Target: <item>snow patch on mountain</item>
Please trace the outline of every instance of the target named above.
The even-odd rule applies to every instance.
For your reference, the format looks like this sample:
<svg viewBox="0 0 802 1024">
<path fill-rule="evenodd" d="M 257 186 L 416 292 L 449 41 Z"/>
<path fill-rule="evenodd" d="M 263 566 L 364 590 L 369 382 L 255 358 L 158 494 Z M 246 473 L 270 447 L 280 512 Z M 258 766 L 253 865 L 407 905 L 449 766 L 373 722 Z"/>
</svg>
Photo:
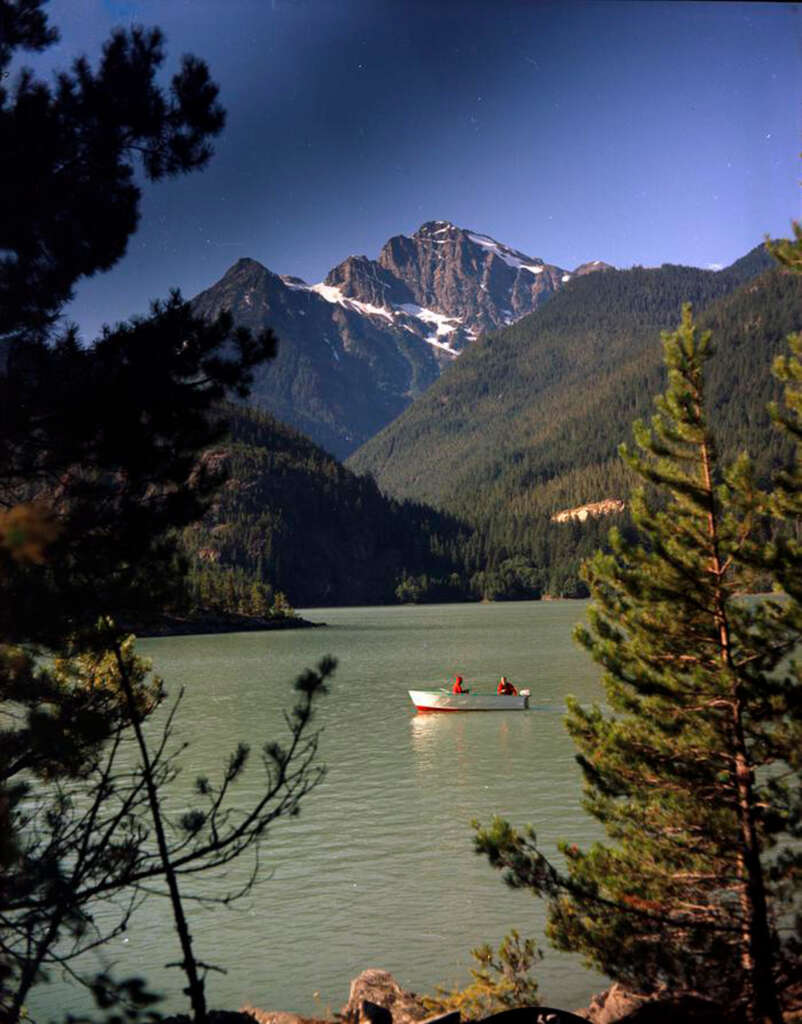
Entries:
<svg viewBox="0 0 802 1024">
<path fill-rule="evenodd" d="M 380 316 L 392 321 L 393 315 L 390 310 L 344 296 L 341 290 L 334 286 L 318 283 L 309 288 L 330 303 L 341 305 L 345 308 L 354 309 L 367 315 Z"/>
<path fill-rule="evenodd" d="M 347 309 L 351 309 L 367 315 L 380 316 L 388 320 L 393 321 L 393 314 L 391 310 L 366 303 L 344 296 L 340 288 L 322 283 L 309 285 L 299 278 L 282 278 L 286 286 L 294 290 L 301 290 L 309 292 L 313 292 L 329 303 L 340 305 Z"/>
<path fill-rule="evenodd" d="M 440 341 L 436 335 L 432 335 L 423 339 L 430 345 L 456 358 L 460 354 L 459 351 L 452 348 L 449 343 Z"/>
<path fill-rule="evenodd" d="M 450 317 L 411 303 L 400 304 L 396 309 L 398 312 L 402 312 L 414 317 L 426 323 L 437 324 L 437 336 L 444 335 L 453 332 L 461 322 L 461 318 Z"/>
<path fill-rule="evenodd" d="M 450 343 L 440 340 L 458 329 L 462 323 L 461 318 L 447 316 L 412 303 L 404 303 L 389 309 L 353 299 L 343 295 L 341 289 L 336 286 L 319 283 L 310 285 L 299 278 L 287 276 L 282 278 L 286 286 L 293 290 L 312 292 L 327 302 L 371 316 L 379 316 L 392 322 L 399 316 L 405 315 L 416 319 L 426 324 L 435 326 L 435 332 L 423 338 L 429 344 L 455 357 L 460 353 Z M 400 324 L 403 328 L 411 333 L 416 334 L 415 329 L 405 324 Z M 339 355 L 332 349 L 334 355 L 339 361 Z M 471 338 L 475 337 L 474 332 L 468 332 Z"/>
<path fill-rule="evenodd" d="M 468 237 L 475 243 L 492 252 L 508 266 L 514 269 L 522 269 L 534 274 L 542 274 L 544 267 L 540 264 L 532 263 L 531 258 L 496 241 L 488 236 L 468 232 Z"/>
</svg>

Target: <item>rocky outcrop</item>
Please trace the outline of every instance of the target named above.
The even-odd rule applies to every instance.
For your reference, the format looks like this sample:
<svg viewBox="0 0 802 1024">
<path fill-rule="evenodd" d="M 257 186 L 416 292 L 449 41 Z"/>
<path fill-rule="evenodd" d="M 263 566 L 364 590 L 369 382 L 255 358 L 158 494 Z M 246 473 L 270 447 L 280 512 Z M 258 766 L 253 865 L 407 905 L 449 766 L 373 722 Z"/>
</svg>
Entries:
<svg viewBox="0 0 802 1024">
<path fill-rule="evenodd" d="M 421 1001 L 412 993 L 404 991 L 388 971 L 369 967 L 351 982 L 348 1001 L 335 1016 L 339 1022 L 350 1024 L 418 1024 L 422 1022 L 433 1024 L 444 1019 L 428 1017 Z M 259 1024 L 332 1024 L 327 1022 L 279 1011 L 265 1011 L 247 1004 L 241 1008 L 241 1012 L 247 1014 Z"/>
<path fill-rule="evenodd" d="M 695 994 L 672 995 L 666 992 L 649 995 L 635 993 L 615 982 L 609 989 L 594 997 L 587 1008 L 574 1011 L 577 1016 L 597 1024 L 689 1024 L 736 1024 L 738 1018 L 711 1001 Z"/>
<path fill-rule="evenodd" d="M 351 982 L 348 1001 L 341 1011 L 339 1016 L 344 1020 L 357 1024 L 368 1024 L 372 1020 L 370 1007 L 366 1011 L 364 1003 L 380 1007 L 391 1014 L 393 1024 L 415 1024 L 426 1019 L 428 1015 L 420 999 L 413 993 L 404 991 L 388 971 L 369 967 Z"/>
<path fill-rule="evenodd" d="M 477 232 L 458 227 L 444 220 L 424 223 L 412 236 L 396 235 L 386 243 L 379 256 L 379 264 L 406 285 L 418 305 L 445 315 L 461 318 L 464 328 L 475 335 L 511 323 L 535 309 L 552 295 L 570 276 L 562 269 L 520 252 Z"/>
<path fill-rule="evenodd" d="M 575 1010 L 576 1015 L 597 1024 L 614 1024 L 641 1007 L 647 1000 L 646 996 L 634 993 L 615 982 L 610 988 L 599 994 L 593 996 L 588 1007 Z"/>
<path fill-rule="evenodd" d="M 530 1007 L 505 1011 L 485 1019 L 490 1024 L 557 1024 L 561 1021 L 588 1021 L 594 1024 L 731 1024 L 738 1024 L 738 1018 L 705 998 L 694 994 L 673 995 L 664 991 L 649 995 L 636 993 L 615 982 L 609 989 L 593 997 L 588 1007 L 572 1011 L 543 1007 Z M 336 1016 L 338 1024 L 459 1024 L 460 1012 L 427 1017 L 421 1000 L 413 993 L 404 991 L 389 972 L 370 967 L 351 982 L 348 1002 Z M 246 1004 L 239 1013 L 247 1016 L 244 1020 L 232 1012 L 213 1024 L 246 1024 L 248 1019 L 259 1024 L 335 1024 L 331 1022 L 280 1011 L 266 1011 Z M 169 1024 L 184 1024 L 185 1018 L 176 1018 Z M 792 1012 L 788 1019 L 796 1022 L 799 1018 Z M 797 1004 L 791 999 L 789 1006 Z"/>
<path fill-rule="evenodd" d="M 415 298 L 406 285 L 377 262 L 363 256 L 351 256 L 330 271 L 325 280 L 326 285 L 337 287 L 345 297 L 378 307 L 390 309 L 397 305 L 414 302 Z"/>
</svg>

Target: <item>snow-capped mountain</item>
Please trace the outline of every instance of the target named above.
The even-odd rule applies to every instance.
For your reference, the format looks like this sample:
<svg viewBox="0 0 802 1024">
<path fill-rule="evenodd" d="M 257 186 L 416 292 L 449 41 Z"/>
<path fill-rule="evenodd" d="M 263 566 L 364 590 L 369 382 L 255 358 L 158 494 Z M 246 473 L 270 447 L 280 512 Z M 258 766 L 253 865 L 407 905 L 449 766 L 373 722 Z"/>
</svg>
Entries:
<svg viewBox="0 0 802 1024">
<path fill-rule="evenodd" d="M 390 239 L 379 254 L 378 264 L 407 286 L 417 303 L 436 312 L 460 319 L 463 330 L 471 337 L 511 322 L 532 311 L 571 278 L 571 273 L 500 243 L 488 236 L 441 221 L 427 222 L 411 237 L 401 235 Z"/>
<path fill-rule="evenodd" d="M 236 323 L 255 329 L 270 326 L 280 338 L 279 357 L 258 372 L 251 399 L 343 459 L 389 422 L 434 381 L 442 369 L 482 332 L 508 324 L 532 311 L 572 278 L 573 274 L 511 248 L 483 234 L 441 221 L 425 222 L 411 237 L 396 235 L 385 244 L 377 260 L 352 255 L 330 271 L 323 283 L 309 284 L 296 277 L 276 275 L 253 259 L 240 259 L 220 281 L 196 297 L 193 304 L 201 315 L 212 316 L 224 308 L 231 310 Z M 582 265 L 577 274 L 608 266 L 599 263 Z"/>
</svg>

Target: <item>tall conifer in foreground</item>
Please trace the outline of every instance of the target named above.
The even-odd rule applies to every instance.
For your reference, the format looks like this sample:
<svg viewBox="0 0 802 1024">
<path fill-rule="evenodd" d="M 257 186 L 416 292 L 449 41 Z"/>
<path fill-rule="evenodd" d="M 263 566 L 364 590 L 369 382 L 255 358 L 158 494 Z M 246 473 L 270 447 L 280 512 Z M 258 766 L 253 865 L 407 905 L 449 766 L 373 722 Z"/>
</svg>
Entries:
<svg viewBox="0 0 802 1024">
<path fill-rule="evenodd" d="M 266 742 L 261 752 L 262 779 L 234 809 L 230 793 L 252 760 L 246 744 L 238 744 L 215 781 L 199 776 L 192 808 L 172 789 L 183 747 L 170 740 L 177 702 L 147 739 L 142 724 L 163 696 L 119 622 L 140 622 L 177 595 L 183 566 L 176 556 L 175 531 L 200 517 L 222 479 L 205 452 L 226 434 L 221 400 L 247 396 L 254 367 L 275 355 L 276 336 L 234 327 L 229 313 L 205 322 L 175 293 L 145 316 L 105 329 L 92 345 L 79 344 L 76 330 L 59 328 L 58 318 L 78 279 L 109 268 L 121 258 L 139 219 L 140 183 L 203 168 L 225 118 L 205 63 L 187 55 L 168 89 L 160 86 L 164 39 L 159 29 L 114 30 L 94 71 L 82 56 L 50 86 L 24 68 L 11 78 L 7 69 L 18 50 L 42 51 L 58 39 L 38 0 L 0 0 L 0 1022 L 31 1018 L 27 1006 L 33 986 L 62 972 L 91 991 L 106 1020 L 136 1020 L 154 1001 L 141 977 L 120 978 L 77 959 L 123 932 L 143 899 L 162 894 L 170 899 L 194 1021 L 206 1022 L 205 964 L 194 950 L 186 916 L 187 898 L 225 905 L 248 891 L 258 875 L 258 850 L 276 819 L 297 814 L 301 800 L 321 778 L 312 710 L 335 666 L 331 658 L 299 676 L 284 743 Z M 254 871 L 220 896 L 187 888 L 207 871 L 221 877 L 226 864 L 251 851 Z M 129 754 L 134 734 L 140 760 Z"/>
<path fill-rule="evenodd" d="M 567 727 L 576 744 L 585 780 L 585 806 L 604 826 L 614 846 L 597 843 L 585 852 L 564 843 L 565 870 L 557 870 L 538 849 L 533 829 L 517 832 L 501 818 L 477 834 L 476 845 L 515 887 L 528 887 L 549 900 L 548 936 L 558 948 L 582 952 L 593 966 L 639 990 L 693 991 L 740 1010 L 748 1020 L 782 1021 L 779 993 L 787 983 L 787 951 L 780 940 L 780 913 L 796 877 L 792 859 L 766 856 L 778 837 L 798 829 L 802 738 L 802 689 L 796 669 L 781 664 L 800 636 L 800 609 L 794 600 L 743 600 L 767 562 L 763 545 L 766 497 L 755 491 L 746 455 L 725 473 L 721 469 L 705 411 L 703 368 L 712 351 L 709 332 L 699 333 L 686 306 L 678 331 L 663 336 L 669 384 L 650 426 L 635 424 L 638 455 L 622 449 L 624 459 L 651 487 L 634 495 L 631 512 L 638 539 L 630 544 L 614 529 L 610 554 L 599 553 L 584 567 L 592 598 L 589 628 L 579 628 L 577 638 L 603 667 L 608 710 L 568 701 Z"/>
</svg>

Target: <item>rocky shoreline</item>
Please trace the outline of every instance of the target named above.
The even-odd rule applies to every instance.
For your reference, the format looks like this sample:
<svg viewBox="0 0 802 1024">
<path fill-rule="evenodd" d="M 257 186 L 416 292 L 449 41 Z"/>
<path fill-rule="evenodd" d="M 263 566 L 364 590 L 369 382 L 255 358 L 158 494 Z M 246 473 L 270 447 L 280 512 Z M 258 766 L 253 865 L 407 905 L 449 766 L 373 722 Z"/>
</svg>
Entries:
<svg viewBox="0 0 802 1024">
<path fill-rule="evenodd" d="M 546 1007 L 534 1007 L 509 1010 L 484 1019 L 495 1024 L 581 1024 L 585 1021 L 595 1024 L 738 1024 L 740 1017 L 700 995 L 687 993 L 679 995 L 665 992 L 648 995 L 634 993 L 615 982 L 609 989 L 593 998 L 587 1007 L 570 1011 Z M 209 1024 L 461 1024 L 459 1011 L 431 1016 L 426 1010 L 420 997 L 401 988 L 390 973 L 381 969 L 369 968 L 352 981 L 348 1001 L 342 1009 L 333 1015 L 334 1020 L 307 1017 L 290 1012 L 265 1010 L 246 1004 L 237 1011 L 213 1011 L 209 1013 Z M 785 1018 L 787 1024 L 802 1024 L 802 991 L 790 999 Z M 167 1018 L 162 1024 L 191 1024 L 191 1019 L 185 1015 Z"/>
</svg>

